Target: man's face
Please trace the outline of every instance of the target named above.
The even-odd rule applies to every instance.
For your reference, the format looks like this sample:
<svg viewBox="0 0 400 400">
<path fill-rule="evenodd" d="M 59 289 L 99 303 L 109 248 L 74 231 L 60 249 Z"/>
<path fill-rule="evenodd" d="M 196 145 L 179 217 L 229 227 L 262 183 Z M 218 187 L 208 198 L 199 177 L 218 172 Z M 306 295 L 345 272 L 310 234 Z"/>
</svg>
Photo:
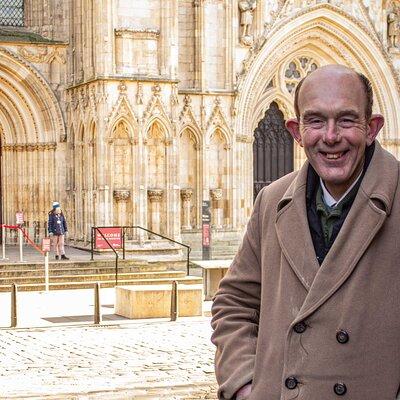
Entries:
<svg viewBox="0 0 400 400">
<path fill-rule="evenodd" d="M 296 120 L 288 121 L 287 126 L 296 140 L 304 149 L 310 163 L 324 182 L 332 196 L 339 198 L 356 179 L 363 167 L 365 148 L 373 142 L 380 128 L 376 131 L 366 119 L 365 111 L 366 107 L 366 96 L 361 80 L 357 75 L 346 71 L 326 68 L 325 70 L 316 72 L 304 82 L 300 92 L 299 99 L 300 123 Z"/>
</svg>

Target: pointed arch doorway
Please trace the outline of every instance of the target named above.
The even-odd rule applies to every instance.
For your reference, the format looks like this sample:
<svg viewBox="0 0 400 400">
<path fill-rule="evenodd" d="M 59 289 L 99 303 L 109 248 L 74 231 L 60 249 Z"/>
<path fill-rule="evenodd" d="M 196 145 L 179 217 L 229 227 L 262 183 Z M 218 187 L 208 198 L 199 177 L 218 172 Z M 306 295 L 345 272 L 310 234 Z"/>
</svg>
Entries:
<svg viewBox="0 0 400 400">
<path fill-rule="evenodd" d="M 284 116 L 276 102 L 272 102 L 270 106 L 265 113 L 263 119 L 259 122 L 257 127 L 254 132 L 253 153 L 253 160 L 254 186 L 253 193 L 255 199 L 260 190 L 274 181 L 287 174 L 293 171 L 294 163 L 293 139 L 285 126 Z"/>
</svg>

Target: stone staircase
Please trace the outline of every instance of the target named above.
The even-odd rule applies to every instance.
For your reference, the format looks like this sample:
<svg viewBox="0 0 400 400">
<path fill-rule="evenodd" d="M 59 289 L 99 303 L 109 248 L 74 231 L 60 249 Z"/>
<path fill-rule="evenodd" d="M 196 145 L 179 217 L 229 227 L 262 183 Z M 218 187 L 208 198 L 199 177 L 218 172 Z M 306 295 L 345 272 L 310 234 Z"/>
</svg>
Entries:
<svg viewBox="0 0 400 400">
<path fill-rule="evenodd" d="M 113 287 L 115 283 L 115 260 L 109 260 L 49 262 L 49 280 L 50 290 L 80 289 L 91 288 L 98 281 L 102 287 Z M 140 285 L 171 284 L 174 280 L 184 284 L 202 284 L 202 278 L 195 276 L 186 276 L 186 261 L 150 261 L 132 260 L 119 260 L 118 267 L 118 285 Z M 45 289 L 44 276 L 44 263 L 26 263 L 22 264 L 0 264 L 0 292 L 10 291 L 10 287 L 14 282 L 18 287 L 18 291 L 41 291 Z"/>
</svg>

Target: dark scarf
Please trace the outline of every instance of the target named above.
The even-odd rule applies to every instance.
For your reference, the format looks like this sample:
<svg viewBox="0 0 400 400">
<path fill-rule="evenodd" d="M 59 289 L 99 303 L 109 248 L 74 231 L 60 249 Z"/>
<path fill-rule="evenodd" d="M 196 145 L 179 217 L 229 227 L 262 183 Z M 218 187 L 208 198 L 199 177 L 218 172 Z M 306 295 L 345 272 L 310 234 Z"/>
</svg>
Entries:
<svg viewBox="0 0 400 400">
<path fill-rule="evenodd" d="M 362 175 L 358 180 L 353 189 L 346 198 L 342 208 L 341 216 L 334 222 L 332 233 L 329 243 L 325 244 L 320 218 L 317 211 L 316 200 L 317 191 L 320 185 L 320 179 L 313 167 L 310 164 L 308 168 L 306 192 L 306 202 L 308 223 L 317 259 L 320 265 L 321 265 L 337 237 L 344 222 L 349 212 L 360 187 L 363 178 L 372 158 L 375 147 L 375 141 L 370 146 L 366 148 L 364 165 Z"/>
</svg>

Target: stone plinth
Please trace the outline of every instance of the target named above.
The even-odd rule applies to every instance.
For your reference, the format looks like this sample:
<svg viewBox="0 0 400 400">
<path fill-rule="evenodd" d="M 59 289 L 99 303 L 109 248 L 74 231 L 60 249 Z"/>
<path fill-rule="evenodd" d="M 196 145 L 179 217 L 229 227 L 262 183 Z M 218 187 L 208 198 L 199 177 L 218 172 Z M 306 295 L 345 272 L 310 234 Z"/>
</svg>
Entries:
<svg viewBox="0 0 400 400">
<path fill-rule="evenodd" d="M 206 260 L 202 261 L 191 262 L 195 265 L 199 266 L 203 271 L 203 281 L 205 296 L 205 300 L 211 300 L 216 293 L 219 287 L 219 283 L 226 274 L 233 260 Z"/>
<path fill-rule="evenodd" d="M 172 285 L 136 285 L 132 286 L 126 286 L 116 287 L 115 313 L 124 317 L 133 319 L 170 317 Z M 191 285 L 178 284 L 178 316 L 186 317 L 191 316 L 202 316 L 203 290 L 202 285 L 195 284 Z"/>
</svg>

